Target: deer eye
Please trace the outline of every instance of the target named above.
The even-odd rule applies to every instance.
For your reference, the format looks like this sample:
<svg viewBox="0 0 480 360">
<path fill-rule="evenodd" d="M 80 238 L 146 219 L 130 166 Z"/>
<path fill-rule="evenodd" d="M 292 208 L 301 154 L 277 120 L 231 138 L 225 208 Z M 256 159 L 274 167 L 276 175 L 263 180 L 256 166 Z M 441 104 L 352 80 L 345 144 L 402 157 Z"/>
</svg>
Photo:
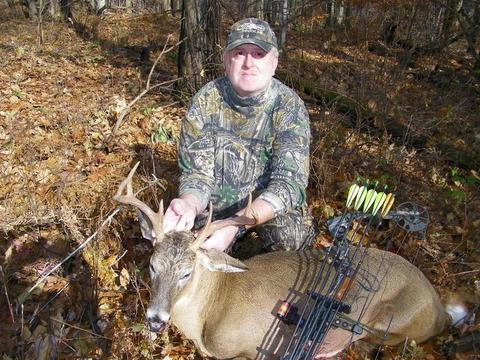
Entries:
<svg viewBox="0 0 480 360">
<path fill-rule="evenodd" d="M 188 273 L 184 274 L 181 278 L 180 280 L 185 280 L 189 278 L 191 274 L 189 271 Z"/>
<path fill-rule="evenodd" d="M 151 264 L 150 263 L 149 269 L 152 274 L 155 274 L 156 272 L 154 266 Z"/>
</svg>

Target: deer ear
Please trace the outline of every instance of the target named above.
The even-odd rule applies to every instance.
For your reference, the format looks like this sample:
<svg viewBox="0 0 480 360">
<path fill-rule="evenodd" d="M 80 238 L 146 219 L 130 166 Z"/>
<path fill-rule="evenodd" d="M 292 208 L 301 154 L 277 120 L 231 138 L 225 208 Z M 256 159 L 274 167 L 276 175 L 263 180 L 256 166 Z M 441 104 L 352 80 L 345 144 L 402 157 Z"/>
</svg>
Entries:
<svg viewBox="0 0 480 360">
<path fill-rule="evenodd" d="M 242 272 L 248 270 L 247 266 L 240 261 L 230 256 L 224 252 L 214 249 L 204 249 L 200 248 L 196 250 L 196 254 L 201 265 L 211 271 L 224 272 Z"/>
<path fill-rule="evenodd" d="M 144 213 L 138 210 L 137 211 L 137 215 L 141 230 L 142 236 L 146 239 L 151 241 L 154 246 L 156 239 L 156 235 L 152 226 L 151 222 L 148 217 L 144 215 Z"/>
</svg>

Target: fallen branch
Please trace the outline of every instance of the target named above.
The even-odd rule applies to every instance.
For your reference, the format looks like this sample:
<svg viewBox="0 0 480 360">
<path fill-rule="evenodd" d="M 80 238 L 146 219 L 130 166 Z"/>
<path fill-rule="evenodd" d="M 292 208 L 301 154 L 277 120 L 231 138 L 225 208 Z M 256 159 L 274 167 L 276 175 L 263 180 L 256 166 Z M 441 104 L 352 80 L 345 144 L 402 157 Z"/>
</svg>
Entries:
<svg viewBox="0 0 480 360">
<path fill-rule="evenodd" d="M 165 43 L 164 47 L 152 66 L 149 73 L 145 89 L 133 100 L 123 110 L 119 116 L 110 134 L 104 142 L 104 145 L 107 145 L 113 138 L 120 127 L 123 123 L 125 117 L 133 106 L 136 103 L 146 94 L 150 91 L 156 88 L 162 87 L 166 87 L 166 85 L 169 85 L 182 79 L 183 78 L 179 78 L 167 81 L 151 86 L 151 78 L 154 70 L 163 55 L 171 51 L 179 45 L 183 40 L 182 40 L 171 46 L 167 49 L 166 47 L 168 42 L 172 35 L 169 34 Z"/>
<path fill-rule="evenodd" d="M 350 116 L 353 120 L 364 119 L 372 119 L 375 113 L 365 104 L 358 100 L 340 93 L 318 87 L 311 83 L 289 72 L 281 71 L 277 70 L 276 75 L 281 81 L 302 92 L 313 97 L 317 101 L 327 104 L 335 104 L 337 110 Z"/>
<path fill-rule="evenodd" d="M 77 330 L 82 331 L 94 336 L 95 337 L 106 339 L 111 341 L 113 339 L 103 336 L 104 335 L 100 335 L 88 330 L 65 322 L 52 317 L 50 317 L 50 320 L 52 320 L 61 324 Z"/>
</svg>

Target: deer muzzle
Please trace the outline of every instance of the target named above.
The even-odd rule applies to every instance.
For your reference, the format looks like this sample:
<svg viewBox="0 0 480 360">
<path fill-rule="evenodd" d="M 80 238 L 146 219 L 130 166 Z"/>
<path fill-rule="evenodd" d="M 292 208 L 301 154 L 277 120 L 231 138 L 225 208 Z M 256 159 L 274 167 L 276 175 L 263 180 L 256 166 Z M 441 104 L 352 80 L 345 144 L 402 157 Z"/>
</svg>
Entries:
<svg viewBox="0 0 480 360">
<path fill-rule="evenodd" d="M 149 330 L 157 333 L 163 331 L 168 322 L 170 318 L 170 316 L 167 312 L 161 311 L 156 311 L 150 308 L 147 311 L 146 317 L 148 322 Z"/>
</svg>

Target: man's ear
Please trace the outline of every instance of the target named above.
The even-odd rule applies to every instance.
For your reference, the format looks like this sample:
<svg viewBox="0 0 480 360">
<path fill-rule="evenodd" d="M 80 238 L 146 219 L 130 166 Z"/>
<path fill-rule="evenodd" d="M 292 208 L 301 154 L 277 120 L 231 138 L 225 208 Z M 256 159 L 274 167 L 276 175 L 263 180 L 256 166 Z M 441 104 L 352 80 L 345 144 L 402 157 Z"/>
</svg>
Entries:
<svg viewBox="0 0 480 360">
<path fill-rule="evenodd" d="M 156 237 L 153 227 L 150 220 L 141 211 L 137 210 L 137 215 L 141 230 L 142 236 L 146 239 L 151 241 L 153 245 L 155 245 Z"/>
<path fill-rule="evenodd" d="M 230 256 L 224 252 L 214 249 L 207 249 L 200 248 L 196 250 L 196 255 L 201 265 L 211 271 L 224 272 L 242 272 L 248 270 L 247 266 L 240 261 Z"/>
<path fill-rule="evenodd" d="M 278 55 L 274 55 L 273 63 L 272 68 L 273 68 L 272 71 L 272 76 L 275 75 L 276 70 L 278 65 L 278 57 L 279 57 Z"/>
</svg>

